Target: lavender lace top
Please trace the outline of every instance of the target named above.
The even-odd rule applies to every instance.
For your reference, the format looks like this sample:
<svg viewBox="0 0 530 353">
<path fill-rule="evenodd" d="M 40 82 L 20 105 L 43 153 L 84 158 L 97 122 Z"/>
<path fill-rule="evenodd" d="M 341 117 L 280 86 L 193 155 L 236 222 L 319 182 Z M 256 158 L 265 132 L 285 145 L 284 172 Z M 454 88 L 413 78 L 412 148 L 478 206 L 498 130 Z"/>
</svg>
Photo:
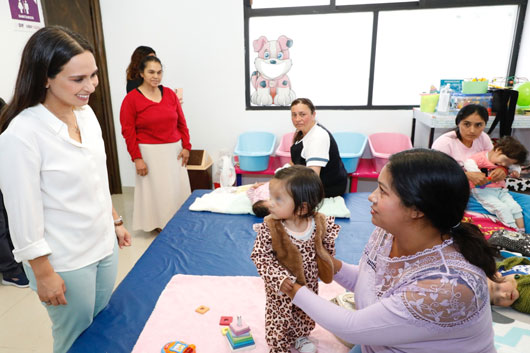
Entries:
<svg viewBox="0 0 530 353">
<path fill-rule="evenodd" d="M 349 342 L 362 345 L 362 353 L 383 352 L 496 352 L 493 342 L 494 337 L 486 276 L 482 270 L 471 264 L 455 248 L 451 239 L 439 245 L 410 256 L 395 258 L 389 258 L 393 236 L 380 228 L 376 228 L 365 248 L 359 266 L 344 264 L 339 272 L 335 275 L 334 280 L 355 294 L 356 311 L 350 311 L 339 307 L 316 295 L 303 286 L 292 301 L 323 327 Z"/>
</svg>

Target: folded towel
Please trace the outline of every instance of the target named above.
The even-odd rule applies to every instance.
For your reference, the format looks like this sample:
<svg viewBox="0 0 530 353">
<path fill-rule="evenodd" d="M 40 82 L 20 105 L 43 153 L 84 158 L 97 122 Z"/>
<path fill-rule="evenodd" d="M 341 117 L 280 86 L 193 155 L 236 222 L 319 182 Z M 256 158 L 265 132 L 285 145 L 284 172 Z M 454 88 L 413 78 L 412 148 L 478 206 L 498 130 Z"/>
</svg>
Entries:
<svg viewBox="0 0 530 353">
<path fill-rule="evenodd" d="M 190 205 L 189 210 L 194 211 L 208 211 L 217 213 L 238 214 L 253 214 L 251 200 L 246 196 L 247 185 L 237 187 L 218 188 L 198 198 Z M 339 218 L 350 218 L 350 212 L 346 205 L 344 199 L 340 196 L 325 199 L 322 205 L 318 211 L 328 216 L 333 216 Z"/>
</svg>

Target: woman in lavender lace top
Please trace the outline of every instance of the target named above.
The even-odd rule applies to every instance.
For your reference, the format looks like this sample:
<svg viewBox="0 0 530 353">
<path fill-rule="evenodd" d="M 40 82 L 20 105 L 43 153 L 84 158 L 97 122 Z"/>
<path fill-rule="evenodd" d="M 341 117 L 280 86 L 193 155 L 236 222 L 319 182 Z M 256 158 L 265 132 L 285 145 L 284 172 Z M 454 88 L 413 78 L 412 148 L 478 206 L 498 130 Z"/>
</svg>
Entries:
<svg viewBox="0 0 530 353">
<path fill-rule="evenodd" d="M 372 222 L 377 226 L 364 250 L 359 265 L 350 265 L 334 259 L 335 272 L 334 280 L 355 294 L 356 312 L 339 307 L 320 297 L 306 288 L 287 280 L 282 283 L 281 290 L 292 298 L 294 302 L 319 324 L 346 341 L 356 344 L 352 352 L 370 353 L 375 352 L 451 352 L 483 353 L 495 352 L 487 279 L 495 280 L 494 250 L 489 247 L 477 227 L 468 223 L 460 223 L 469 197 L 468 181 L 461 167 L 452 158 L 441 152 L 432 150 L 414 149 L 393 155 L 380 174 L 378 188 L 370 195 Z"/>
</svg>

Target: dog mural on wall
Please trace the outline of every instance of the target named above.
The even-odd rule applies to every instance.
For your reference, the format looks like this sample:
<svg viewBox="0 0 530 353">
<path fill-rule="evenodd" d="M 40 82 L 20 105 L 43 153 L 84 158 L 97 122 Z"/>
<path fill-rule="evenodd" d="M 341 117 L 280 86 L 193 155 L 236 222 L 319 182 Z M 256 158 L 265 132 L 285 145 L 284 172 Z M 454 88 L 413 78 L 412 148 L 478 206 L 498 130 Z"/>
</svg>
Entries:
<svg viewBox="0 0 530 353">
<path fill-rule="evenodd" d="M 291 84 L 287 73 L 292 66 L 292 62 L 290 58 L 289 49 L 293 43 L 292 39 L 282 35 L 278 39 L 269 41 L 264 35 L 253 41 L 254 50 L 258 55 L 254 62 L 256 70 L 252 74 L 251 79 L 251 83 L 255 90 L 252 94 L 251 99 L 251 103 L 260 106 L 273 105 L 287 106 L 296 98 L 296 94 L 291 88 Z"/>
</svg>

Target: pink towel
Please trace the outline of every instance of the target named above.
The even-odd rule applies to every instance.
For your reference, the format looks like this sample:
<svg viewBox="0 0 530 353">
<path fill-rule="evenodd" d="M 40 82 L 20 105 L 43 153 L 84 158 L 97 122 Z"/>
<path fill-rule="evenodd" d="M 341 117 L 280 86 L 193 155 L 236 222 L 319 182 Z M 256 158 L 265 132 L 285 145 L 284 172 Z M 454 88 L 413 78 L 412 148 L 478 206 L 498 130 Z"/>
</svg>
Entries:
<svg viewBox="0 0 530 353">
<path fill-rule="evenodd" d="M 263 282 L 260 277 L 248 277 L 175 275 L 170 281 L 160 296 L 154 309 L 134 347 L 133 353 L 145 353 L 160 352 L 165 343 L 177 340 L 196 345 L 198 353 L 222 353 L 231 351 L 225 337 L 221 334 L 220 317 L 241 315 L 244 321 L 249 325 L 257 347 L 250 352 L 265 353 L 269 351 L 264 335 L 264 318 L 265 298 Z M 350 350 L 338 341 L 332 334 L 317 325 L 310 337 L 314 340 L 318 340 L 318 353 L 330 352 L 345 353 Z M 320 296 L 330 299 L 338 294 L 343 293 L 344 289 L 337 284 L 326 284 L 320 283 Z M 210 309 L 204 314 L 200 314 L 195 311 L 199 306 L 206 306 Z"/>
</svg>

